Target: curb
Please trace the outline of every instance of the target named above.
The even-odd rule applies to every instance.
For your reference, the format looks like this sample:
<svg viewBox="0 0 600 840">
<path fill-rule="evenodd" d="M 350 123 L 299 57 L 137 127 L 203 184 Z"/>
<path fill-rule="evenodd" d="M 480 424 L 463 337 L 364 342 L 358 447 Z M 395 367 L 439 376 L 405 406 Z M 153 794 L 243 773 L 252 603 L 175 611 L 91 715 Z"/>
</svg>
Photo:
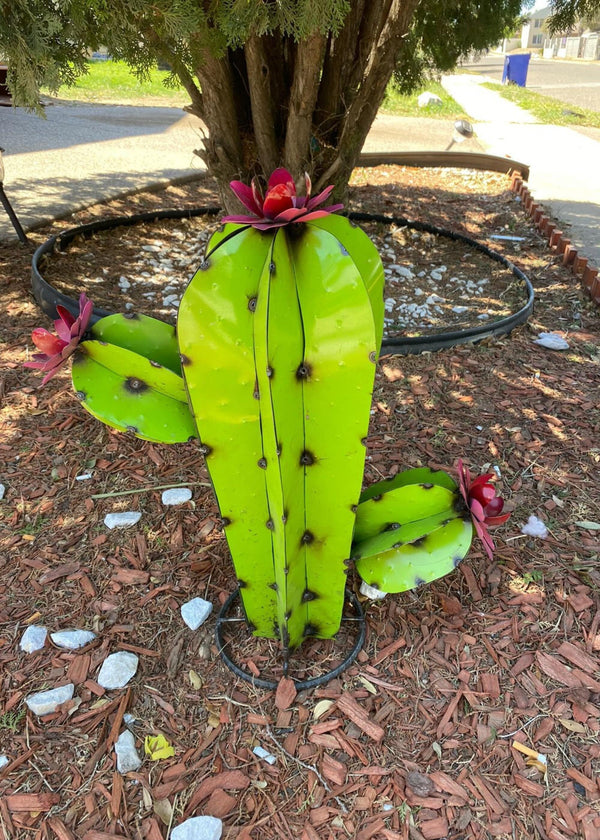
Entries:
<svg viewBox="0 0 600 840">
<path fill-rule="evenodd" d="M 575 278 L 579 279 L 584 290 L 595 304 L 600 306 L 600 282 L 599 269 L 589 263 L 588 259 L 579 255 L 577 250 L 555 221 L 545 214 L 542 205 L 536 202 L 524 180 L 518 172 L 512 172 L 510 190 L 521 198 L 524 210 L 529 214 L 540 233 L 546 238 L 549 249 L 557 256 L 562 256 L 562 264 L 570 269 Z"/>
</svg>

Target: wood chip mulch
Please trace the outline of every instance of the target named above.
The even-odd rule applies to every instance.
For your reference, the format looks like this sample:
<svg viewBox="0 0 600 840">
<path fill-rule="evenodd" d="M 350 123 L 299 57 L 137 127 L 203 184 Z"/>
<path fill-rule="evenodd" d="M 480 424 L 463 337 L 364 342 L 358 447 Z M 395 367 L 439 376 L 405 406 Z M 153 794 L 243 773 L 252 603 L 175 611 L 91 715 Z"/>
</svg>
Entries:
<svg viewBox="0 0 600 840">
<path fill-rule="evenodd" d="M 367 640 L 354 666 L 326 686 L 300 693 L 286 680 L 275 691 L 255 689 L 225 669 L 213 641 L 214 616 L 195 634 L 182 623 L 179 606 L 197 595 L 220 606 L 236 585 L 205 470 L 193 444 L 171 447 L 145 443 L 111 431 L 81 411 L 64 371 L 42 389 L 37 373 L 23 369 L 33 327 L 44 323 L 29 294 L 29 266 L 34 247 L 59 230 L 106 215 L 214 201 L 210 181 L 132 196 L 89 209 L 31 234 L 31 246 L 0 245 L 1 330 L 0 419 L 0 481 L 7 489 L 0 506 L 0 751 L 9 761 L 0 771 L 0 837 L 56 840 L 162 839 L 187 817 L 205 814 L 222 817 L 225 840 L 442 840 L 600 839 L 600 490 L 600 313 L 542 238 L 502 176 L 488 173 L 383 167 L 358 173 L 352 192 L 352 206 L 375 212 L 395 212 L 458 230 L 493 245 L 492 233 L 520 236 L 493 244 L 527 273 L 536 288 L 536 309 L 531 321 L 504 338 L 413 357 L 383 357 L 378 367 L 365 483 L 415 465 L 450 468 L 459 456 L 475 471 L 497 467 L 499 488 L 513 514 L 497 535 L 497 555 L 491 565 L 477 543 L 456 572 L 431 585 L 368 605 Z M 163 734 L 176 750 L 174 758 L 145 761 L 138 772 L 118 774 L 113 746 L 127 715 L 141 756 L 145 736 Z M 98 639 L 77 652 L 57 648 L 49 641 L 39 653 L 22 653 L 18 642 L 29 624 L 94 630 Z M 138 654 L 139 671 L 126 689 L 108 692 L 96 682 L 99 666 L 116 649 Z M 28 694 L 74 682 L 75 696 L 56 712 L 37 719 L 23 703 Z M 266 645 L 245 643 L 238 650 L 244 669 L 262 675 L 274 653 Z M 306 670 L 342 656 L 340 648 L 309 646 L 296 657 Z M 163 508 L 160 488 L 174 483 L 192 487 L 194 500 L 179 508 Z M 103 516 L 117 510 L 139 510 L 143 517 L 133 530 L 107 531 Z M 546 350 L 532 342 L 540 331 L 558 332 L 570 342 L 566 352 Z M 550 534 L 544 540 L 523 535 L 520 528 L 532 514 L 545 521 Z M 258 745 L 277 758 L 274 765 L 253 754 Z"/>
</svg>

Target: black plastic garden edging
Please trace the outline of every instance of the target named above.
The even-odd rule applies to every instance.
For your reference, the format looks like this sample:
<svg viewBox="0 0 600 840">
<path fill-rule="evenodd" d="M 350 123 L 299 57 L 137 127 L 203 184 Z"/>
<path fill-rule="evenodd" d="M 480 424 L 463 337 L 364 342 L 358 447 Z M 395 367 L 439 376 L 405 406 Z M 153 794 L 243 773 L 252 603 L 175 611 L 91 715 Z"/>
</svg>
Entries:
<svg viewBox="0 0 600 840">
<path fill-rule="evenodd" d="M 467 244 L 508 269 L 523 283 L 527 302 L 516 312 L 489 324 L 434 335 L 401 338 L 383 338 L 381 354 L 404 355 L 435 351 L 506 334 L 527 321 L 533 311 L 534 297 L 533 287 L 526 275 L 511 262 L 502 255 L 470 237 L 426 223 L 410 220 L 404 217 L 353 212 L 345 214 L 353 222 L 375 222 L 429 233 Z M 49 318 L 57 318 L 56 306 L 60 304 L 76 316 L 79 311 L 78 302 L 60 292 L 44 279 L 41 272 L 41 264 L 44 258 L 56 251 L 63 251 L 77 237 L 86 237 L 101 231 L 160 220 L 190 218 L 206 215 L 216 216 L 222 209 L 213 205 L 185 210 L 165 210 L 110 218 L 69 229 L 48 239 L 35 252 L 32 259 L 32 288 L 36 303 Z M 91 323 L 112 313 L 106 309 L 94 307 Z"/>
</svg>

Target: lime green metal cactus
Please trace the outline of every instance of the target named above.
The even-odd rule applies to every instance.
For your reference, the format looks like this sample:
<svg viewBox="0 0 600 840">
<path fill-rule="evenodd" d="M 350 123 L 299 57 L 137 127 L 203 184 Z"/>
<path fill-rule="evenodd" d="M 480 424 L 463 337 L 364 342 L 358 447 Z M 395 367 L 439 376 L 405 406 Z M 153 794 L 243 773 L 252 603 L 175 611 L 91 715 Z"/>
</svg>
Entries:
<svg viewBox="0 0 600 840">
<path fill-rule="evenodd" d="M 339 630 L 354 522 L 362 481 L 374 374 L 383 325 L 383 268 L 371 240 L 346 220 L 307 208 L 297 219 L 302 225 L 277 224 L 277 218 L 262 219 L 256 206 L 252 225 L 229 225 L 210 242 L 206 259 L 188 286 L 179 310 L 178 329 L 185 381 L 235 566 L 246 615 L 257 635 L 280 639 L 285 650 L 296 648 L 306 636 L 329 638 Z"/>
<path fill-rule="evenodd" d="M 365 583 L 383 592 L 402 592 L 451 572 L 466 553 L 476 530 L 490 558 L 495 547 L 486 529 L 507 520 L 488 474 L 472 480 L 468 469 L 458 462 L 458 483 L 444 472 L 421 468 L 409 470 L 361 491 L 374 375 L 383 332 L 383 266 L 369 238 L 345 218 L 331 214 L 341 205 L 317 209 L 333 188 L 311 199 L 308 176 L 305 196 L 298 196 L 289 172 L 279 169 L 271 176 L 265 197 L 257 187 L 234 182 L 231 186 L 252 215 L 225 218 L 228 223 L 212 237 L 205 257 L 182 298 L 177 328 L 143 315 L 110 315 L 89 326 L 93 306 L 82 294 L 78 318 L 59 305 L 55 336 L 39 327 L 31 337 L 40 352 L 27 365 L 44 371 L 46 383 L 72 355 L 72 382 L 83 407 L 108 425 L 150 441 L 173 443 L 198 438 L 214 486 L 246 616 L 255 636 L 279 639 L 286 655 L 307 637 L 331 638 L 340 626 L 348 568 L 353 560 Z"/>
</svg>

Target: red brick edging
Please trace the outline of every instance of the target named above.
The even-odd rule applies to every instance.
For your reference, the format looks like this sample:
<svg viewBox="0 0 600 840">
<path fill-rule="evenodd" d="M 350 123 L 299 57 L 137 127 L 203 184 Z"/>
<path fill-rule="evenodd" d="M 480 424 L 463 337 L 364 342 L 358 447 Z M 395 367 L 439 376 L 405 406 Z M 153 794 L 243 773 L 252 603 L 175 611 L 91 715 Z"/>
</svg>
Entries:
<svg viewBox="0 0 600 840">
<path fill-rule="evenodd" d="M 599 269 L 589 264 L 587 258 L 580 257 L 576 249 L 555 222 L 545 215 L 543 209 L 534 199 L 519 172 L 513 172 L 511 179 L 511 190 L 520 197 L 525 210 L 532 218 L 537 228 L 547 239 L 549 248 L 562 257 L 563 265 L 570 268 L 574 275 L 581 280 L 583 287 L 595 303 L 600 306 L 600 282 Z"/>
</svg>

